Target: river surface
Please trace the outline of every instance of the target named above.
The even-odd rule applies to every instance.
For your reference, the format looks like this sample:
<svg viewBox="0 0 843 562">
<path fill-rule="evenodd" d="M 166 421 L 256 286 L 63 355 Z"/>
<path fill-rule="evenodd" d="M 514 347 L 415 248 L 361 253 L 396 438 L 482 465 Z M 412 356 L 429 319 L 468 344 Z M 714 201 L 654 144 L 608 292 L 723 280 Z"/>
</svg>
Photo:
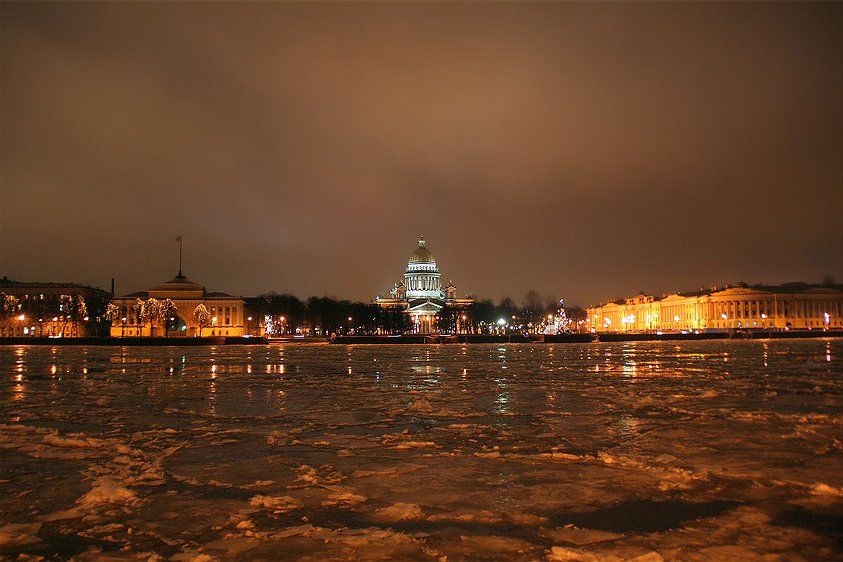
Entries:
<svg viewBox="0 0 843 562">
<path fill-rule="evenodd" d="M 23 556 L 81 560 L 423 560 L 559 560 L 656 562 L 660 560 L 843 560 L 843 339 L 815 340 L 660 342 L 553 345 L 348 346 L 295 344 L 260 346 L 176 347 L 0 346 L 0 558 Z"/>
</svg>

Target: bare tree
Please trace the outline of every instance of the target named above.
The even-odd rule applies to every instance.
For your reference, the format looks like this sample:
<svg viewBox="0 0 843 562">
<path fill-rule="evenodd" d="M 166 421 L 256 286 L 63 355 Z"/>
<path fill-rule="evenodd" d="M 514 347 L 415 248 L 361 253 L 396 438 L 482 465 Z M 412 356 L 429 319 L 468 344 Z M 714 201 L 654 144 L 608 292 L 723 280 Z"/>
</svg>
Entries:
<svg viewBox="0 0 843 562">
<path fill-rule="evenodd" d="M 141 310 L 141 319 L 143 323 L 149 323 L 150 329 L 150 337 L 154 337 L 154 332 L 155 326 L 158 322 L 160 317 L 160 302 L 154 298 L 148 298 L 143 304 Z"/>
<path fill-rule="evenodd" d="M 144 306 L 144 301 L 138 297 L 132 307 L 132 311 L 135 317 L 135 325 L 138 326 L 136 335 L 139 337 L 142 335 L 142 322 Z"/>
<path fill-rule="evenodd" d="M 202 331 L 204 326 L 207 325 L 210 320 L 211 316 L 204 304 L 200 303 L 194 310 L 193 315 L 199 327 L 199 331 L 198 336 L 202 338 Z"/>
<path fill-rule="evenodd" d="M 74 300 L 73 310 L 71 311 L 76 329 L 76 335 L 79 336 L 79 323 L 86 321 L 88 312 L 86 303 L 84 299 L 81 295 L 77 295 Z"/>
<path fill-rule="evenodd" d="M 0 293 L 0 319 L 2 319 L 4 323 L 11 319 L 13 320 L 16 313 L 18 312 L 19 300 L 15 295 L 8 295 L 4 293 Z M 12 326 L 11 331 L 12 335 L 14 335 L 14 329 Z M 11 325 L 14 326 L 13 322 Z"/>
<path fill-rule="evenodd" d="M 534 323 L 540 322 L 544 314 L 544 302 L 539 292 L 535 290 L 529 290 L 526 294 L 522 303 L 522 314 L 527 321 Z"/>
<path fill-rule="evenodd" d="M 168 331 L 169 323 L 174 320 L 178 310 L 172 300 L 168 298 L 160 302 L 159 312 L 163 321 L 165 337 L 168 337 Z"/>
<path fill-rule="evenodd" d="M 18 308 L 19 300 L 16 296 L 12 295 L 8 295 L 4 293 L 0 293 L 0 305 L 2 305 L 2 313 L 4 318 L 7 317 L 14 316 L 14 315 Z"/>
<path fill-rule="evenodd" d="M 60 297 L 60 308 L 62 324 L 60 330 L 60 334 L 63 338 L 67 323 L 70 319 L 70 312 L 73 306 L 73 299 L 72 295 L 61 294 Z"/>
<path fill-rule="evenodd" d="M 106 306 L 103 316 L 106 319 L 113 325 L 113 323 L 121 318 L 121 311 L 119 306 L 114 303 L 109 302 Z M 121 330 L 121 336 L 124 334 Z"/>
</svg>

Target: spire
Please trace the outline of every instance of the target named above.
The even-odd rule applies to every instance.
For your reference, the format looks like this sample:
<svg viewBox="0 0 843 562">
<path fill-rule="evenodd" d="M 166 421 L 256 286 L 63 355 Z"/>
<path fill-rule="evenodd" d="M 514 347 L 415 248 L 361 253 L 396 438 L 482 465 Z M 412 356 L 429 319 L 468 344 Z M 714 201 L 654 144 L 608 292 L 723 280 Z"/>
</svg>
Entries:
<svg viewBox="0 0 843 562">
<path fill-rule="evenodd" d="M 419 247 L 425 247 L 425 241 L 423 236 L 421 236 L 419 240 Z"/>
</svg>

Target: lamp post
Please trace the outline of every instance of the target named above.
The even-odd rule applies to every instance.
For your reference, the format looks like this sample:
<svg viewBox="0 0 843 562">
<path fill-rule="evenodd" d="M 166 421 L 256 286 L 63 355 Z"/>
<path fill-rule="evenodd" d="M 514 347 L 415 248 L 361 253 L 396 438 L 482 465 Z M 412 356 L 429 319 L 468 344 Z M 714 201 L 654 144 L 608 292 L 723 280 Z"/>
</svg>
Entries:
<svg viewBox="0 0 843 562">
<path fill-rule="evenodd" d="M 352 320 L 353 320 L 351 316 L 350 316 L 347 318 L 348 322 L 348 332 L 349 336 L 351 334 L 352 326 Z"/>
</svg>

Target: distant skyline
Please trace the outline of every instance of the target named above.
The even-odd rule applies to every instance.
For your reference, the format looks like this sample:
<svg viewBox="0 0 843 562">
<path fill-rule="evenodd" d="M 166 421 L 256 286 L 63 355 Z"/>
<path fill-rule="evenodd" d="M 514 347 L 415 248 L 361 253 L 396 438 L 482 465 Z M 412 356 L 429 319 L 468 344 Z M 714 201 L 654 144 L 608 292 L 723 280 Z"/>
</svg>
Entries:
<svg viewBox="0 0 843 562">
<path fill-rule="evenodd" d="M 269 291 L 368 300 L 400 277 L 420 235 L 424 235 L 446 281 L 452 277 L 460 293 L 519 302 L 529 288 L 585 306 L 644 290 L 656 294 L 733 282 L 843 281 L 843 3 L 468 3 L 1 3 L 0 17 L 0 276 L 27 281 L 69 281 L 106 287 L 115 276 L 119 294 L 139 290 L 172 278 L 178 270 L 177 235 L 184 235 L 184 274 L 212 290 L 248 295 Z"/>
</svg>

